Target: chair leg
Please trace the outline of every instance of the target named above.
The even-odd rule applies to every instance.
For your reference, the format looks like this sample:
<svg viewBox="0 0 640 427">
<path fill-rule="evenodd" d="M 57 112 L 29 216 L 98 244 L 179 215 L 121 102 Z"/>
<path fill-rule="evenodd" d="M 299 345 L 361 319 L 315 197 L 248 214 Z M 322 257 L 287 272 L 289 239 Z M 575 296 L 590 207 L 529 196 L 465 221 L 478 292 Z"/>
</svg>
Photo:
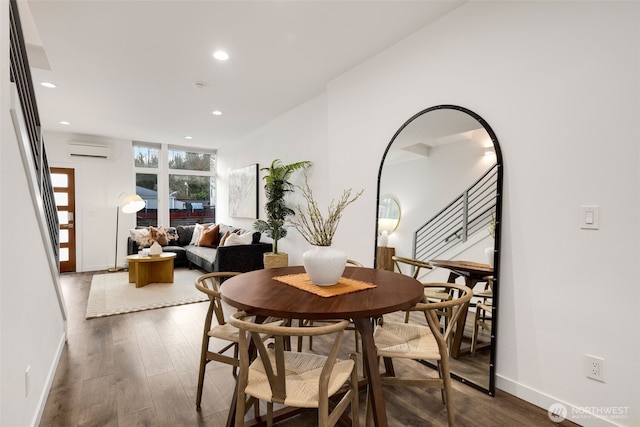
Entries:
<svg viewBox="0 0 640 427">
<path fill-rule="evenodd" d="M 205 334 L 203 338 L 199 371 L 197 392 L 196 401 L 196 409 L 199 410 L 201 409 L 201 403 L 203 388 L 204 379 L 205 375 L 207 360 L 207 354 L 209 341 L 209 337 Z"/>
<path fill-rule="evenodd" d="M 237 343 L 234 346 L 234 357 L 237 361 L 239 358 L 239 347 Z M 232 369 L 232 373 L 234 377 L 237 377 L 237 372 L 238 368 L 237 366 L 233 366 Z"/>
<path fill-rule="evenodd" d="M 245 412 L 246 400 L 246 396 L 244 393 L 244 388 L 238 387 L 237 391 L 236 406 L 235 427 L 243 427 L 244 425 Z"/>
<path fill-rule="evenodd" d="M 447 397 L 445 392 L 444 387 L 440 389 L 441 393 L 441 398 L 442 402 L 445 406 L 446 408 L 446 401 Z M 442 367 L 440 361 L 438 361 L 437 364 L 437 371 L 440 379 L 442 380 L 443 378 Z"/>
<path fill-rule="evenodd" d="M 385 368 L 385 375 L 392 377 L 395 377 L 395 370 L 393 366 L 393 363 L 392 358 L 387 357 L 383 357 L 383 360 Z"/>
<path fill-rule="evenodd" d="M 267 420 L 267 427 L 272 427 L 273 425 L 273 403 L 271 402 L 267 402 L 267 413 L 268 411 Z M 256 405 L 258 405 L 258 401 L 256 399 Z"/>
<path fill-rule="evenodd" d="M 452 401 L 451 380 L 449 366 L 449 362 L 448 357 L 444 357 L 441 361 L 443 388 L 445 399 L 445 405 L 447 413 L 448 427 L 455 427 L 455 413 L 454 406 Z"/>
<path fill-rule="evenodd" d="M 471 355 L 475 357 L 477 345 L 477 341 L 479 330 L 479 323 L 478 325 L 480 314 L 481 308 L 478 308 L 476 305 L 476 309 L 474 323 L 474 327 L 472 336 L 471 351 Z"/>
<path fill-rule="evenodd" d="M 354 362 L 353 368 L 350 381 L 351 395 L 351 409 L 352 427 L 359 427 L 359 403 L 358 390 L 359 384 L 358 384 L 357 361 L 357 354 L 351 354 L 350 357 Z M 356 337 L 357 340 L 357 334 Z"/>
<path fill-rule="evenodd" d="M 373 417 L 371 404 L 369 395 L 367 392 L 367 397 L 366 402 L 367 402 L 366 406 L 366 410 L 365 427 L 371 427 L 372 425 Z"/>
</svg>

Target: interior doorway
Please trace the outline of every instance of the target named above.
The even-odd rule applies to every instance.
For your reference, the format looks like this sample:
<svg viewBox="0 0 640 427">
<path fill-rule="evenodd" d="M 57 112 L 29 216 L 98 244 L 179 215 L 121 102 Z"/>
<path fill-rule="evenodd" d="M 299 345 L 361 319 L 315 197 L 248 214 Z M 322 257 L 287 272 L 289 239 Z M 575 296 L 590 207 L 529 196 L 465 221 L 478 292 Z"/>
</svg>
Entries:
<svg viewBox="0 0 640 427">
<path fill-rule="evenodd" d="M 74 169 L 68 168 L 55 168 L 51 167 L 51 178 L 58 215 L 59 221 L 59 245 L 60 249 L 59 258 L 59 269 L 61 273 L 66 272 L 76 272 L 76 247 L 75 218 L 75 188 Z"/>
</svg>

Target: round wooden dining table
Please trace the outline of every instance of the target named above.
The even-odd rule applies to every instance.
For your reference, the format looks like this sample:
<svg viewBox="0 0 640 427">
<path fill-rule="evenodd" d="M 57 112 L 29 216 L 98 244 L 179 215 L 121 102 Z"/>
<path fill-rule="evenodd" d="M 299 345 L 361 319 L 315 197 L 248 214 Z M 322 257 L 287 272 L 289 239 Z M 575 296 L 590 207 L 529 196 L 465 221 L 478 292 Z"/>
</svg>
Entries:
<svg viewBox="0 0 640 427">
<path fill-rule="evenodd" d="M 304 273 L 302 266 L 258 270 L 238 275 L 225 281 L 221 288 L 222 299 L 231 306 L 255 315 L 259 318 L 274 317 L 289 319 L 325 320 L 332 319 L 351 319 L 362 338 L 363 359 L 370 398 L 376 426 L 387 426 L 387 422 L 373 333 L 373 319 L 385 314 L 410 308 L 423 299 L 423 285 L 418 281 L 408 276 L 385 270 L 359 267 L 347 267 L 341 277 L 376 285 L 372 288 L 330 297 L 322 297 L 275 279 L 275 277 Z M 232 426 L 235 415 L 235 399 L 234 397 L 227 424 Z"/>
</svg>

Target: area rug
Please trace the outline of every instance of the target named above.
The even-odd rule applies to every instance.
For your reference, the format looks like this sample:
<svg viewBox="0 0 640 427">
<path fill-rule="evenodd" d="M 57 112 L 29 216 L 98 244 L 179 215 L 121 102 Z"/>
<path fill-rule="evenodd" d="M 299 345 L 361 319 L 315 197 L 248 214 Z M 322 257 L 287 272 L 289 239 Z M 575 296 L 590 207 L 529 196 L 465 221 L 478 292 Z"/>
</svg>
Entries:
<svg viewBox="0 0 640 427">
<path fill-rule="evenodd" d="M 174 273 L 174 283 L 152 283 L 140 288 L 136 288 L 134 283 L 128 283 L 128 272 L 122 272 L 93 275 L 86 312 L 86 319 L 126 313 L 204 301 L 208 299 L 206 295 L 196 289 L 194 284 L 197 277 L 203 274 L 200 270 L 177 269 Z"/>
</svg>

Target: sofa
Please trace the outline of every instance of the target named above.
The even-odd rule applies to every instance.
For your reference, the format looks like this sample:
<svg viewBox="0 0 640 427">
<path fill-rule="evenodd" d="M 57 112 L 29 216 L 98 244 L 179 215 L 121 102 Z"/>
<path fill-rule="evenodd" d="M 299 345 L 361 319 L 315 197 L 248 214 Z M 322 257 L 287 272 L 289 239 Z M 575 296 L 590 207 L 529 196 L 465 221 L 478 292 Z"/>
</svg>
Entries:
<svg viewBox="0 0 640 427">
<path fill-rule="evenodd" d="M 263 254 L 272 251 L 272 244 L 260 242 L 261 233 L 241 229 L 225 224 L 198 224 L 192 225 L 163 228 L 164 227 L 140 227 L 130 231 L 127 250 L 129 255 L 136 254 L 141 250 L 149 247 L 156 241 L 161 245 L 163 252 L 175 252 L 174 267 L 187 266 L 191 269 L 195 266 L 206 272 L 218 272 L 222 271 L 247 272 L 264 268 L 263 259 Z M 205 242 L 204 235 L 210 238 Z"/>
</svg>

